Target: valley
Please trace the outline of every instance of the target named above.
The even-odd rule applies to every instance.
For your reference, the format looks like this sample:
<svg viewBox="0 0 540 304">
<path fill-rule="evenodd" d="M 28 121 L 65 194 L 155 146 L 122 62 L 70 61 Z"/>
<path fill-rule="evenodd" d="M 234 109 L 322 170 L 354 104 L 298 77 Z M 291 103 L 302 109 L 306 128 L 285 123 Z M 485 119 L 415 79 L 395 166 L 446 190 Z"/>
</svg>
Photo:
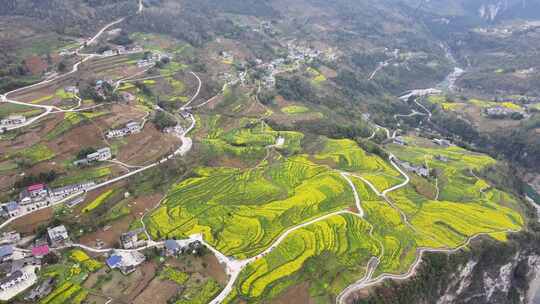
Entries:
<svg viewBox="0 0 540 304">
<path fill-rule="evenodd" d="M 2 76 L 0 100 L 0 197 L 2 204 L 2 278 L 11 284 L 0 286 L 0 300 L 18 303 L 352 303 L 431 303 L 434 297 L 461 301 L 477 290 L 489 290 L 513 270 L 529 283 L 535 274 L 537 219 L 533 200 L 523 192 L 524 183 L 538 175 L 538 132 L 535 90 L 509 85 L 499 92 L 488 89 L 494 84 L 484 77 L 486 61 L 474 57 L 474 45 L 457 46 L 457 40 L 425 28 L 438 16 L 405 0 L 395 7 L 384 1 L 370 6 L 343 0 L 331 5 L 312 1 L 298 1 L 288 7 L 278 0 L 253 4 L 236 2 L 152 0 L 110 2 L 73 0 L 79 4 L 66 13 L 66 23 L 93 24 L 76 34 L 60 30 L 48 3 L 43 3 L 43 21 L 65 40 L 76 41 L 36 56 L 48 62 L 42 73 Z M 512 286 L 479 294 L 479 303 L 504 303 L 511 296 L 524 299 L 536 290 L 512 281 Z M 483 277 L 478 284 L 453 285 L 458 271 Z M 19 18 L 35 18 L 35 6 L 11 3 Z M 524 77 L 533 85 L 536 70 L 508 72 L 501 64 L 499 74 Z M 475 35 L 479 28 L 459 24 L 456 35 Z M 428 288 L 409 296 L 415 284 Z M 514 78 L 496 77 L 492 81 L 511 83 Z M 83 7 L 88 14 L 70 21 Z M 432 267 L 455 268 L 433 274 Z M 540 187 L 530 181 L 532 192 Z M 500 258 L 490 257 L 500 249 Z M 520 150 L 507 148 L 511 142 Z"/>
</svg>

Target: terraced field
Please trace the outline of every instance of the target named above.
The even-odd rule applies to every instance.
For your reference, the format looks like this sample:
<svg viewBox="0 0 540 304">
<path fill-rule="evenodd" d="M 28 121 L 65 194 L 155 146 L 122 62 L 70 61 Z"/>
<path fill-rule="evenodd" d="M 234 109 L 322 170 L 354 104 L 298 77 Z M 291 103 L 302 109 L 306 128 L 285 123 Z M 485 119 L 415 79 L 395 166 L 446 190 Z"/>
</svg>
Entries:
<svg viewBox="0 0 540 304">
<path fill-rule="evenodd" d="M 300 152 L 301 148 L 301 142 L 304 136 L 302 133 L 289 131 L 275 131 L 265 124 L 255 120 L 244 119 L 240 123 L 240 127 L 226 132 L 218 127 L 219 122 L 214 119 L 211 123 L 213 125 L 212 132 L 202 141 L 210 148 L 212 155 L 228 155 L 254 161 L 260 160 L 265 156 L 267 147 L 276 144 L 279 137 L 284 138 L 284 144 L 277 148 L 281 151 L 287 154 L 294 154 Z"/>
<path fill-rule="evenodd" d="M 263 149 L 273 144 L 278 136 L 283 136 L 295 155 L 272 160 L 251 169 L 223 168 L 198 168 L 195 176 L 176 185 L 171 189 L 162 206 L 146 218 L 148 230 L 154 238 L 184 238 L 201 232 L 207 242 L 225 255 L 240 259 L 256 256 L 270 247 L 275 248 L 244 267 L 227 299 L 230 304 L 240 299 L 248 303 L 256 303 L 279 296 L 290 287 L 307 282 L 309 294 L 318 303 L 332 302 L 341 291 L 364 276 L 370 259 L 378 257 L 373 279 L 385 273 L 406 273 L 415 260 L 418 251 L 423 248 L 451 249 L 462 245 L 471 237 L 486 233 L 503 242 L 508 231 L 519 230 L 523 223 L 517 200 L 510 195 L 490 186 L 487 181 L 476 177 L 474 173 L 494 164 L 495 160 L 485 155 L 471 152 L 457 147 L 439 147 L 416 138 L 407 138 L 409 146 L 388 145 L 389 150 L 399 159 L 417 165 L 427 165 L 436 175 L 422 181 L 434 186 L 436 176 L 439 194 L 436 200 L 423 195 L 411 184 L 396 189 L 385 196 L 380 193 L 403 182 L 404 178 L 394 166 L 380 157 L 365 152 L 352 140 L 321 139 L 319 151 L 313 155 L 301 154 L 301 134 L 288 137 L 282 132 L 276 132 L 264 125 L 243 123 L 241 127 L 224 133 L 219 127 L 208 135 L 209 141 L 218 140 L 231 147 Z M 294 227 L 337 211 L 341 213 L 291 231 L 278 246 L 272 244 L 284 233 Z M 354 204 L 353 185 L 362 200 L 359 208 Z M 352 185 L 341 174 L 346 171 Z M 207 122 L 217 127 L 218 121 Z"/>
<path fill-rule="evenodd" d="M 337 173 L 323 166 L 318 166 L 302 156 L 297 156 L 260 168 L 244 171 L 228 168 L 202 168 L 197 171 L 198 176 L 187 180 L 175 186 L 169 193 L 162 207 L 152 214 L 148 219 L 148 228 L 153 237 L 184 237 L 197 233 L 203 233 L 206 240 L 224 254 L 242 258 L 253 256 L 267 248 L 282 232 L 288 228 L 313 218 L 346 208 L 353 204 L 352 193 L 346 181 Z"/>
<path fill-rule="evenodd" d="M 236 290 L 239 295 L 246 297 L 256 302 L 256 299 L 271 298 L 279 294 L 289 286 L 307 280 L 311 281 L 313 285 L 313 297 L 321 297 L 321 302 L 327 303 L 333 300 L 326 295 L 336 294 L 346 287 L 348 283 L 363 276 L 367 262 L 372 256 L 378 256 L 381 252 L 382 248 L 374 238 L 370 236 L 370 225 L 357 216 L 346 214 L 332 217 L 291 233 L 287 239 L 275 250 L 262 259 L 257 260 L 246 268 L 239 279 L 239 283 Z"/>
<path fill-rule="evenodd" d="M 389 163 L 378 156 L 367 153 L 357 145 L 354 141 L 347 139 L 336 140 L 334 139 L 326 139 L 322 151 L 314 156 L 315 160 L 326 163 L 330 162 L 332 167 L 343 171 L 352 172 L 363 177 L 372 183 L 380 191 L 400 183 L 402 179 L 398 171 L 393 168 Z"/>
<path fill-rule="evenodd" d="M 469 170 L 480 170 L 496 162 L 490 157 L 467 151 L 457 147 L 426 147 L 418 143 L 405 147 L 392 146 L 390 150 L 403 160 L 422 165 L 428 159 L 428 164 L 448 177 L 442 187 L 446 189 L 440 200 L 431 200 L 421 195 L 410 185 L 389 193 L 389 202 L 377 195 L 361 179 L 352 177 L 355 187 L 362 199 L 361 206 L 365 214 L 364 218 L 351 214 L 336 216 L 295 231 L 271 253 L 249 265 L 241 274 L 228 300 L 232 303 L 239 299 L 254 303 L 281 295 L 287 288 L 309 281 L 309 295 L 319 303 L 332 302 L 345 287 L 363 277 L 368 260 L 372 257 L 378 257 L 379 261 L 374 271 L 373 279 L 385 273 L 405 273 L 414 262 L 418 250 L 422 248 L 455 248 L 465 243 L 470 237 L 480 234 L 487 234 L 504 242 L 508 231 L 520 229 L 523 224 L 517 201 L 508 194 L 493 188 L 485 181 L 469 175 Z M 385 161 L 359 161 L 371 157 L 361 153 L 349 141 L 329 141 L 321 154 L 334 160 L 340 168 L 359 171 L 380 170 L 391 176 L 393 170 Z M 457 161 L 436 165 L 435 155 L 446 155 Z M 384 190 L 389 185 L 378 184 L 377 189 Z"/>
</svg>

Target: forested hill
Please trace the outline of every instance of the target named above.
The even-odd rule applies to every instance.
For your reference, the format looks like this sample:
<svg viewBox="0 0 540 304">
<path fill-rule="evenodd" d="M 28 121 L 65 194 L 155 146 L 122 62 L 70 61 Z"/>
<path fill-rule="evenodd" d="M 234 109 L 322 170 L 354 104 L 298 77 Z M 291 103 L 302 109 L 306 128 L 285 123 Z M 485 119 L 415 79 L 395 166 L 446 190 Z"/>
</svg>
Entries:
<svg viewBox="0 0 540 304">
<path fill-rule="evenodd" d="M 70 34 L 70 35 L 85 34 L 98 27 L 99 23 L 127 15 L 131 12 L 135 12 L 138 4 L 134 1 L 122 0 L 41 0 L 37 1 L 29 0 L 4 0 L 0 6 L 0 15 L 9 16 L 21 16 L 35 18 L 48 23 L 56 32 Z"/>
</svg>

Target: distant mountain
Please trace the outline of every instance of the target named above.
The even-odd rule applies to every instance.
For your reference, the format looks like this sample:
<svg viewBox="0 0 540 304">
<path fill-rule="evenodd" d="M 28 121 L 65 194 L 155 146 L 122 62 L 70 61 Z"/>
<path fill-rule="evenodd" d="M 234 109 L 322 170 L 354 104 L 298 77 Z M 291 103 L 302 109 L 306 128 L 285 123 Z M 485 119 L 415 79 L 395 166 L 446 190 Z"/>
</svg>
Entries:
<svg viewBox="0 0 540 304">
<path fill-rule="evenodd" d="M 528 19 L 540 19 L 540 0 L 456 0 L 452 1 L 444 0 L 404 0 L 410 6 L 421 10 L 427 12 L 442 16 L 448 16 L 469 18 L 473 18 L 479 21 L 491 23 L 509 19 L 519 18 Z"/>
</svg>

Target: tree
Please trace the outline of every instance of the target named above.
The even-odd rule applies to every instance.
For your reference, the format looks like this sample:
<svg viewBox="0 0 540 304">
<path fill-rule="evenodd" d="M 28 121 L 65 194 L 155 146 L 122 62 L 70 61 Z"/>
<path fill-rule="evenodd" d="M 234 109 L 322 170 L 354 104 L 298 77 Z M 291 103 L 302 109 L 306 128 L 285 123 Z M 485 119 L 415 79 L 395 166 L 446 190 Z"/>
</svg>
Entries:
<svg viewBox="0 0 540 304">
<path fill-rule="evenodd" d="M 60 61 L 57 68 L 59 72 L 65 72 L 67 68 L 67 66 L 65 62 L 64 61 Z"/>
<path fill-rule="evenodd" d="M 153 122 L 159 130 L 163 131 L 165 128 L 170 127 L 176 126 L 177 122 L 168 114 L 167 113 L 162 111 L 158 111 L 155 115 L 153 121 L 152 119 Z"/>
</svg>

